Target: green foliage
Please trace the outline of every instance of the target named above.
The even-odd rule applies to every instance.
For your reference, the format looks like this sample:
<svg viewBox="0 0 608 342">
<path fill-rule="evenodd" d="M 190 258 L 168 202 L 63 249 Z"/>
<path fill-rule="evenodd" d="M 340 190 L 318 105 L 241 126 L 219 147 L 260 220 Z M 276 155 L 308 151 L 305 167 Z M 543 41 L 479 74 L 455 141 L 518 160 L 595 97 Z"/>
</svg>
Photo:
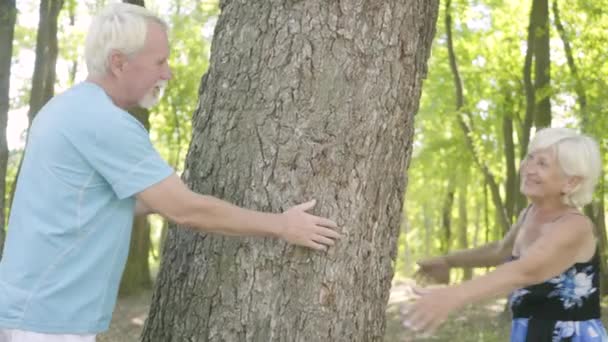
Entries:
<svg viewBox="0 0 608 342">
<path fill-rule="evenodd" d="M 181 0 L 171 4 L 169 17 L 168 21 L 171 27 L 170 37 L 172 48 L 170 63 L 174 77 L 169 83 L 161 102 L 151 113 L 151 136 L 156 146 L 167 161 L 177 169 L 182 169 L 191 136 L 191 119 L 198 102 L 198 91 L 201 78 L 208 68 L 210 49 L 210 37 L 205 35 L 207 29 L 211 27 L 219 13 L 217 1 L 205 2 Z"/>
<path fill-rule="evenodd" d="M 462 114 L 471 130 L 471 139 L 482 162 L 486 164 L 499 185 L 503 203 L 505 199 L 506 165 L 503 120 L 507 118 L 513 120 L 516 166 L 522 149 L 521 138 L 526 103 L 523 80 L 523 69 L 531 1 L 454 0 L 452 4 L 452 25 L 454 49 L 463 86 L 464 108 L 457 113 L 454 79 L 449 64 L 445 23 L 445 6 L 441 7 L 433 49 L 429 64 L 429 73 L 424 85 L 419 111 L 416 117 L 416 129 L 413 158 L 408 175 L 408 185 L 404 209 L 407 220 L 402 226 L 397 264 L 397 274 L 412 274 L 415 259 L 438 254 L 444 234 L 442 223 L 442 212 L 449 179 L 456 183 L 456 193 L 461 187 L 457 185 L 468 182 L 467 213 L 468 219 L 466 223 L 469 246 L 502 237 L 494 208 L 482 174 L 465 142 L 463 132 L 456 119 Z M 588 121 L 586 130 L 601 141 L 605 152 L 608 145 L 608 109 L 602 93 L 605 92 L 608 73 L 608 14 L 605 10 L 608 1 L 558 0 L 561 19 L 569 37 L 580 79 L 587 98 L 586 112 L 582 112 L 576 90 L 577 82 L 567 64 L 562 41 L 553 23 L 554 15 L 551 11 L 551 87 L 541 91 L 551 95 L 554 126 L 570 126 L 580 129 L 584 117 Z M 452 236 L 455 241 L 460 220 L 458 208 L 455 204 L 450 211 Z"/>
</svg>

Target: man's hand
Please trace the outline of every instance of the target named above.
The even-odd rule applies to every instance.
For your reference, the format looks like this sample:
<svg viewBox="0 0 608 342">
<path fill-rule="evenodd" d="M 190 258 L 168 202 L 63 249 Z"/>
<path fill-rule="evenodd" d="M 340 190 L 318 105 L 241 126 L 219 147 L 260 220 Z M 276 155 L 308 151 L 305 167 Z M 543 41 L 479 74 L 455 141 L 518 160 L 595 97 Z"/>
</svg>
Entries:
<svg viewBox="0 0 608 342">
<path fill-rule="evenodd" d="M 279 236 L 283 239 L 290 243 L 311 248 L 322 251 L 326 251 L 329 247 L 334 245 L 336 239 L 342 237 L 334 230 L 338 227 L 334 221 L 307 213 L 307 211 L 313 208 L 316 203 L 316 199 L 308 202 L 300 204 L 290 208 L 282 214 L 284 221 L 284 227 Z"/>
<path fill-rule="evenodd" d="M 433 282 L 443 284 L 448 284 L 450 279 L 450 267 L 444 257 L 435 257 L 437 258 L 432 258 L 421 260 L 417 262 L 419 269 L 416 274 L 416 276 L 421 276 L 426 278 L 430 278 Z"/>
</svg>

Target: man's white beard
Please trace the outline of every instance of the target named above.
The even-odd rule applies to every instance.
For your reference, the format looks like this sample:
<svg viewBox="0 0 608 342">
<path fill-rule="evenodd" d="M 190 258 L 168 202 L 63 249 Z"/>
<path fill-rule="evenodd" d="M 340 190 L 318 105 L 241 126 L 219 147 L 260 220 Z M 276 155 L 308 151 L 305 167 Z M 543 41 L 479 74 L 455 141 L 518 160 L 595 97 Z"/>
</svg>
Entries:
<svg viewBox="0 0 608 342">
<path fill-rule="evenodd" d="M 156 85 L 149 91 L 143 97 L 138 103 L 139 106 L 145 109 L 150 109 L 159 102 L 162 97 L 165 88 L 168 81 L 161 80 L 163 81 L 158 81 Z"/>
</svg>

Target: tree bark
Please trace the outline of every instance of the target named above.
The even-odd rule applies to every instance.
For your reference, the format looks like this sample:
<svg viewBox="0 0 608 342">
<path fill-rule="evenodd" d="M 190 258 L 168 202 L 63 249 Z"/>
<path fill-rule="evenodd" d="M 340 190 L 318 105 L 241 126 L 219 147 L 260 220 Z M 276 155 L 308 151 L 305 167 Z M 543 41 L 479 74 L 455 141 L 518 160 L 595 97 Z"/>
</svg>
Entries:
<svg viewBox="0 0 608 342">
<path fill-rule="evenodd" d="M 550 99 L 551 95 L 550 74 L 550 40 L 549 11 L 548 0 L 534 0 L 537 4 L 537 10 L 533 19 L 537 22 L 535 32 L 535 37 L 536 41 L 534 45 L 535 61 L 535 80 L 534 80 L 536 99 L 536 104 L 535 125 L 537 128 L 550 127 L 552 119 Z"/>
<path fill-rule="evenodd" d="M 13 41 L 17 10 L 15 0 L 0 0 L 0 41 L 5 42 L 3 47 L 0 51 L 0 259 L 2 255 L 5 236 L 5 224 L 6 220 L 5 213 L 6 178 L 8 159 L 8 149 L 6 132 L 8 120 L 10 79 Z"/>
<path fill-rule="evenodd" d="M 55 77 L 56 76 L 55 69 L 58 51 L 57 32 L 57 28 L 58 16 L 63 4 L 63 0 L 41 0 L 40 4 L 39 19 L 39 23 L 37 33 L 36 56 L 32 81 L 32 86 L 28 113 L 29 125 L 37 113 L 48 100 L 53 96 Z"/>
<path fill-rule="evenodd" d="M 129 254 L 123 275 L 121 281 L 119 292 L 120 296 L 127 296 L 138 293 L 141 289 L 150 289 L 152 286 L 149 263 L 150 239 L 150 227 L 147 217 L 136 217 L 133 223 Z"/>
<path fill-rule="evenodd" d="M 459 225 L 458 233 L 459 249 L 465 249 L 469 248 L 468 237 L 468 217 L 467 213 L 468 187 L 468 171 L 465 171 L 465 175 L 464 180 L 460 186 L 460 192 L 458 197 Z M 463 280 L 468 280 L 472 278 L 472 268 L 463 268 Z"/>
<path fill-rule="evenodd" d="M 54 86 L 56 75 L 56 65 L 58 50 L 57 30 L 59 13 L 63 5 L 63 0 L 41 0 L 39 10 L 39 22 L 37 33 L 36 53 L 28 113 L 28 128 L 30 127 L 33 119 L 38 112 L 54 94 Z M 15 177 L 10 194 L 9 206 L 11 205 L 20 171 L 23 159 L 22 155 Z"/>
<path fill-rule="evenodd" d="M 537 12 L 538 2 L 537 0 L 533 0 L 529 18 L 529 23 L 527 35 L 527 46 L 523 69 L 523 73 L 524 89 L 526 101 L 526 108 L 522 128 L 522 137 L 520 155 L 520 159 L 523 159 L 527 153 L 527 149 L 530 138 L 530 132 L 535 120 L 535 92 L 532 74 L 532 66 L 534 58 L 535 33 L 536 28 L 535 13 Z"/>
<path fill-rule="evenodd" d="M 575 83 L 575 91 L 577 95 L 577 102 L 579 106 L 581 126 L 585 132 L 589 125 L 587 110 L 587 97 L 585 88 L 581 79 L 580 78 L 571 45 L 565 28 L 561 20 L 558 1 L 556 0 L 553 3 L 554 20 L 556 28 L 559 34 L 563 44 L 568 66 L 570 70 Z"/>
<path fill-rule="evenodd" d="M 327 253 L 315 252 L 272 239 L 223 237 L 172 229 L 166 243 L 161 270 L 142 339 L 148 341 L 381 341 L 385 327 L 385 312 L 393 271 L 406 171 L 411 154 L 413 126 L 435 26 L 438 4 L 435 0 L 343 2 L 314 0 L 281 2 L 221 1 L 222 13 L 216 26 L 209 71 L 203 79 L 199 106 L 193 122 L 193 134 L 183 179 L 196 192 L 214 195 L 244 207 L 277 212 L 313 197 L 319 201 L 314 213 L 336 219 L 345 237 Z"/>
</svg>

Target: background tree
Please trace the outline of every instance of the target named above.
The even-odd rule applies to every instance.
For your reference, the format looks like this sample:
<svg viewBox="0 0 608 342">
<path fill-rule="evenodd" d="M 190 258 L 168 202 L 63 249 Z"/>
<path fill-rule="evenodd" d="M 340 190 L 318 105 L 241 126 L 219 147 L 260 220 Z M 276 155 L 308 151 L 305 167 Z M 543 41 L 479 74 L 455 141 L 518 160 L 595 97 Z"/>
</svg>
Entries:
<svg viewBox="0 0 608 342">
<path fill-rule="evenodd" d="M 149 255 L 151 246 L 150 237 L 150 225 L 147 216 L 138 216 L 134 219 L 131 237 L 129 254 L 121 282 L 119 292 L 122 296 L 135 294 L 143 289 L 151 289 L 152 283 L 150 272 Z M 150 131 L 149 112 L 147 109 L 139 108 L 135 108 L 128 111 Z M 123 2 L 145 7 L 145 0 L 124 0 Z"/>
<path fill-rule="evenodd" d="M 8 162 L 8 149 L 6 133 L 8 119 L 9 101 L 10 75 L 13 46 L 13 38 L 17 12 L 16 5 L 14 0 L 0 0 L 0 42 L 7 42 L 0 50 L 0 259 L 2 256 L 2 252 L 4 243 L 5 227 L 6 218 L 5 217 L 5 204 L 6 178 Z"/>
<path fill-rule="evenodd" d="M 345 237 L 337 247 L 324 255 L 273 240 L 231 238 L 180 231 L 170 233 L 143 341 L 173 341 L 190 339 L 275 341 L 280 340 L 381 341 L 385 326 L 383 317 L 390 286 L 401 209 L 404 175 L 412 144 L 413 115 L 417 107 L 436 18 L 437 1 L 375 1 L 363 3 L 312 1 L 291 3 L 221 2 L 222 13 L 216 28 L 210 69 L 201 86 L 200 105 L 194 119 L 193 136 L 183 178 L 196 191 L 220 197 L 238 205 L 275 212 L 312 196 L 320 201 L 316 213 L 331 216 L 344 228 Z"/>
<path fill-rule="evenodd" d="M 56 75 L 55 67 L 57 61 L 58 49 L 57 30 L 59 13 L 63 5 L 64 0 L 40 0 L 39 22 L 37 34 L 36 53 L 36 58 L 32 80 L 32 85 L 30 99 L 30 106 L 28 112 L 28 117 L 30 125 L 34 117 L 42 107 L 54 94 L 54 90 Z"/>
<path fill-rule="evenodd" d="M 56 67 L 58 51 L 57 29 L 58 25 L 58 17 L 63 5 L 63 0 L 41 0 L 39 8 L 39 21 L 36 39 L 36 55 L 31 85 L 28 114 L 28 129 L 30 126 L 35 116 L 42 107 L 54 94 L 54 90 L 56 78 Z M 12 203 L 22 161 L 21 158 L 12 186 L 9 203 Z"/>
</svg>

